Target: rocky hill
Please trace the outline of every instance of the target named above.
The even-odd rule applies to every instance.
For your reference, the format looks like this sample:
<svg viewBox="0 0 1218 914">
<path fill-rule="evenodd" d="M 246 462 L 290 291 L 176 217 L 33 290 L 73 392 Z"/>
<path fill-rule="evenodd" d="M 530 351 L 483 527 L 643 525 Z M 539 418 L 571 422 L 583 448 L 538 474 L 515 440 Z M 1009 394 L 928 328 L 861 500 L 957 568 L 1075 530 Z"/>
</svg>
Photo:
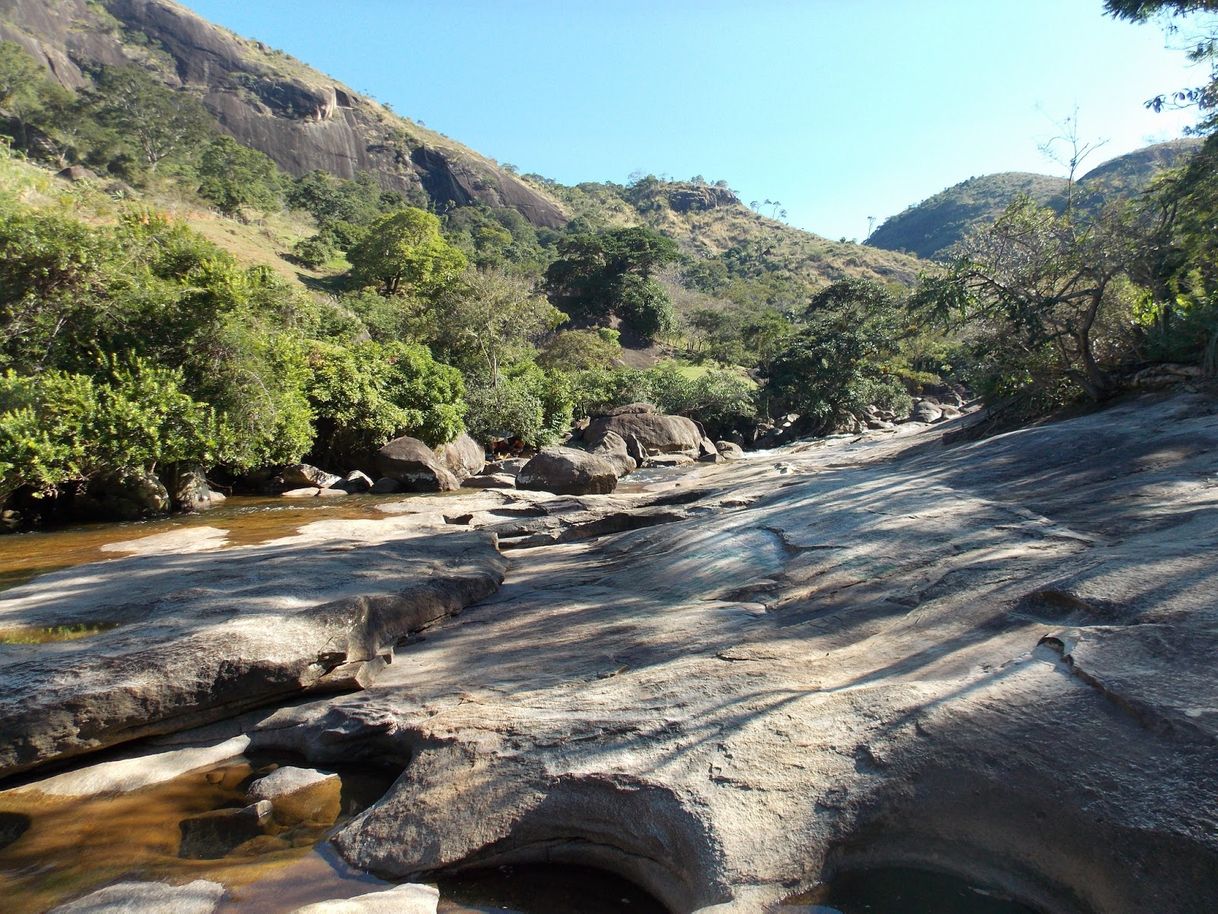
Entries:
<svg viewBox="0 0 1218 914">
<path fill-rule="evenodd" d="M 100 65 L 138 64 L 154 70 L 170 85 L 195 92 L 225 131 L 246 145 L 264 152 L 293 176 L 318 169 L 346 179 L 366 170 L 386 188 L 422 202 L 425 197 L 439 208 L 476 202 L 518 210 L 536 226 L 559 227 L 568 219 L 553 197 L 528 185 L 476 152 L 402 117 L 288 55 L 215 26 L 170 0 L 0 0 L 0 40 L 16 41 L 45 65 L 61 84 L 74 90 L 90 84 L 90 72 Z"/>
<path fill-rule="evenodd" d="M 1068 183 L 1064 178 L 1030 173 L 1007 172 L 970 178 L 941 192 L 885 221 L 866 242 L 868 246 L 893 251 L 904 251 L 924 258 L 939 259 L 971 229 L 991 223 L 1018 194 L 1026 194 L 1041 204 L 1060 209 L 1064 204 Z M 1130 197 L 1144 190 L 1159 171 L 1180 165 L 1197 149 L 1201 141 L 1192 137 L 1155 145 L 1109 160 L 1087 173 L 1078 181 L 1082 203 L 1096 209 L 1111 200 Z"/>
<path fill-rule="evenodd" d="M 745 207 L 727 186 L 650 180 L 639 187 L 589 183 L 569 188 L 533 175 L 523 180 L 473 150 L 401 116 L 287 54 L 212 24 L 171 0 L 0 0 L 0 39 L 19 43 L 69 90 L 90 87 L 98 67 L 136 64 L 157 74 L 169 87 L 186 89 L 199 98 L 221 128 L 243 144 L 263 152 L 294 177 L 317 169 L 346 179 L 367 171 L 386 189 L 400 192 L 412 203 L 442 211 L 471 204 L 515 209 L 537 228 L 561 229 L 574 217 L 584 217 L 573 229 L 647 224 L 677 239 L 686 253 L 699 259 L 732 255 L 737 273 L 783 275 L 806 288 L 856 276 L 887 282 L 910 283 L 920 267 L 913 257 L 841 241 L 835 242 L 770 219 Z"/>
</svg>

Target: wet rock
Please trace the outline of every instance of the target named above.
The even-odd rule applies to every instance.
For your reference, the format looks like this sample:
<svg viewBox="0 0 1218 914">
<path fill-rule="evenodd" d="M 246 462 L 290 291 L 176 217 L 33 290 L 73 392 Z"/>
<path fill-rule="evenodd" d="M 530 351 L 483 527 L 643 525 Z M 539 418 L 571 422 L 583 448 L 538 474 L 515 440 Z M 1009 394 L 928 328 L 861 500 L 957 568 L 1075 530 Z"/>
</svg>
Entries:
<svg viewBox="0 0 1218 914">
<path fill-rule="evenodd" d="M 434 886 L 408 883 L 389 889 L 345 899 L 338 899 L 312 904 L 296 909 L 292 914 L 436 914 L 440 893 Z"/>
<path fill-rule="evenodd" d="M 311 465 L 303 464 L 297 464 L 283 469 L 278 475 L 276 482 L 287 489 L 299 489 L 311 487 L 318 488 L 328 488 L 342 482 L 342 477 L 329 473 Z"/>
<path fill-rule="evenodd" d="M 446 468 L 450 470 L 457 479 L 462 480 L 482 472 L 486 465 L 486 450 L 463 431 L 457 438 L 436 448 L 435 453 Z"/>
<path fill-rule="evenodd" d="M 170 493 L 172 505 L 176 510 L 190 512 L 206 510 L 217 506 L 226 500 L 225 496 L 211 487 L 207 479 L 203 468 L 196 466 L 187 466 L 178 469 L 167 486 Z"/>
<path fill-rule="evenodd" d="M 381 475 L 396 480 L 402 487 L 403 492 L 431 492 L 454 491 L 460 488 L 460 481 L 423 442 L 408 436 L 403 436 L 395 439 L 383 446 L 375 455 L 376 469 Z"/>
<path fill-rule="evenodd" d="M 328 825 L 334 822 L 340 811 L 341 780 L 337 774 L 285 765 L 251 783 L 246 796 L 250 802 L 271 801 L 275 823 L 282 825 L 308 823 Z"/>
<path fill-rule="evenodd" d="M 159 882 L 121 882 L 96 891 L 76 900 L 52 909 L 51 914 L 212 914 L 218 907 L 225 893 L 224 887 L 218 883 L 205 880 L 196 880 L 185 885 L 175 886 Z"/>
<path fill-rule="evenodd" d="M 219 809 L 184 819 L 179 823 L 181 837 L 178 856 L 188 859 L 217 859 L 226 855 L 236 847 L 262 834 L 272 821 L 272 805 L 270 801 L 263 800 L 240 809 Z"/>
<path fill-rule="evenodd" d="M 516 478 L 516 486 L 521 489 L 544 491 L 559 494 L 579 495 L 586 494 L 605 494 L 613 491 L 617 484 L 618 475 L 616 466 L 601 457 L 571 448 L 553 447 L 544 449 L 529 461 Z"/>
<path fill-rule="evenodd" d="M 349 493 L 343 488 L 336 487 L 324 488 L 313 487 L 290 489 L 280 493 L 281 497 L 288 498 L 329 498 L 346 496 Z"/>
<path fill-rule="evenodd" d="M 388 477 L 382 477 L 377 479 L 369 490 L 371 494 L 394 494 L 403 491 L 403 486 L 398 480 Z"/>
</svg>

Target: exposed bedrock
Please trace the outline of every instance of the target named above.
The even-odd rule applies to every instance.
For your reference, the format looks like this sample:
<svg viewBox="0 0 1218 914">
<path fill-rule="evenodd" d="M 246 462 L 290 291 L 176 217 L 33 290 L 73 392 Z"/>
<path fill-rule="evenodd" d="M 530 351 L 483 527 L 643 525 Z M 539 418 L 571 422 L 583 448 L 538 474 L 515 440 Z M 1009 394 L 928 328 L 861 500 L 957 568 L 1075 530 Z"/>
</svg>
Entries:
<svg viewBox="0 0 1218 914">
<path fill-rule="evenodd" d="M 143 736 L 179 730 L 311 690 L 341 690 L 364 686 L 385 666 L 398 639 L 495 592 L 505 568 L 491 533 L 463 531 L 437 537 L 410 518 L 382 521 L 323 521 L 306 526 L 297 534 L 260 545 L 225 549 L 223 531 L 196 528 L 150 538 L 133 546 L 147 553 L 58 572 L 0 594 L 0 630 L 66 631 L 97 628 L 90 636 L 46 644 L 0 644 L 0 777 Z"/>
<path fill-rule="evenodd" d="M 1195 394 L 1129 404 L 953 449 L 941 446 L 942 426 L 807 443 L 735 463 L 698 467 L 683 479 L 666 516 L 645 528 L 516 551 L 501 591 L 408 647 L 410 664 L 395 663 L 368 690 L 282 710 L 250 733 L 254 743 L 324 756 L 367 745 L 412 762 L 385 798 L 339 832 L 335 842 L 350 862 L 399 879 L 500 862 L 567 860 L 604 866 L 638 882 L 676 911 L 754 912 L 809 890 L 841 868 L 896 862 L 926 865 L 997 886 L 1051 913 L 1130 914 L 1154 910 L 1201 914 L 1218 907 L 1218 692 L 1211 662 L 1218 648 L 1218 417 L 1213 398 Z M 457 520 L 477 527 L 512 509 L 506 495 Z M 629 501 L 617 495 L 568 499 L 593 516 Z"/>
</svg>

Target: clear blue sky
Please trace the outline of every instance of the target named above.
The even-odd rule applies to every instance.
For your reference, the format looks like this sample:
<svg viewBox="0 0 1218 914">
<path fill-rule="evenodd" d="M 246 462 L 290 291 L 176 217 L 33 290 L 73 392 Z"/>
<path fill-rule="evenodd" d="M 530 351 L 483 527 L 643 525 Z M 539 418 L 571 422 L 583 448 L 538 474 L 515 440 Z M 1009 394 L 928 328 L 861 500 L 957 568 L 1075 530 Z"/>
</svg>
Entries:
<svg viewBox="0 0 1218 914">
<path fill-rule="evenodd" d="M 776 199 L 788 210 L 790 223 L 832 237 L 863 238 L 871 215 L 880 220 L 969 176 L 999 171 L 1063 172 L 1037 149 L 1077 104 L 1082 137 L 1109 141 L 1086 165 L 1177 135 L 1192 118 L 1186 113 L 1152 114 L 1141 103 L 1156 93 L 1205 81 L 1155 26 L 1116 22 L 1103 15 L 1101 0 L 709 0 L 446 0 L 185 0 L 186 4 L 212 21 L 286 51 L 357 89 L 497 160 L 568 183 L 626 179 L 635 170 L 683 178 L 726 179 L 745 201 Z"/>
</svg>

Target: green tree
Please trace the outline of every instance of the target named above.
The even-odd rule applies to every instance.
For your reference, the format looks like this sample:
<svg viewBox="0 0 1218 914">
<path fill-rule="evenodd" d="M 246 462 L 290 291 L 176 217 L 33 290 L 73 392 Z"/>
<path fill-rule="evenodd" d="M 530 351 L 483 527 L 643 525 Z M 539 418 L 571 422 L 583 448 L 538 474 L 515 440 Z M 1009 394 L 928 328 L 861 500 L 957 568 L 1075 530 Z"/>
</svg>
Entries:
<svg viewBox="0 0 1218 914">
<path fill-rule="evenodd" d="M 348 251 L 348 259 L 351 264 L 349 276 L 353 285 L 360 288 L 376 287 L 383 296 L 433 294 L 458 277 L 468 264 L 465 255 L 441 237 L 438 217 L 416 208 L 406 208 L 381 217 L 371 225 L 366 236 Z"/>
<path fill-rule="evenodd" d="M 607 323 L 612 316 L 618 317 L 623 325 L 650 338 L 668 328 L 672 320 L 671 304 L 666 293 L 653 277 L 659 268 L 678 259 L 678 250 L 675 242 L 644 226 L 576 236 L 559 245 L 560 257 L 546 271 L 546 289 L 554 305 L 579 322 L 593 325 Z"/>
<path fill-rule="evenodd" d="M 796 333 L 786 343 L 783 349 L 763 368 L 771 412 L 796 412 L 815 421 L 818 431 L 830 431 L 851 416 L 861 417 L 869 404 L 890 407 L 907 406 L 910 400 L 892 366 L 903 331 L 899 303 L 882 287 L 864 280 L 849 280 L 832 285 L 813 298 Z"/>
<path fill-rule="evenodd" d="M 1114 391 L 1114 384 L 1096 352 L 1096 334 L 1101 325 L 1101 309 L 1110 299 L 1116 280 L 1128 272 L 1139 252 L 1138 232 L 1127 216 L 1110 209 L 1094 220 L 1057 214 L 1025 197 L 1017 199 L 992 226 L 965 240 L 959 256 L 945 275 L 924 281 L 917 299 L 940 316 L 962 323 L 998 322 L 1011 344 L 1031 353 L 1048 346 L 1056 356 L 1056 369 L 1094 400 L 1104 399 Z"/>
<path fill-rule="evenodd" d="M 227 136 L 220 136 L 213 140 L 203 151 L 197 170 L 199 180 L 198 193 L 205 199 L 215 204 L 224 214 L 231 215 L 238 213 L 244 205 L 267 212 L 279 209 L 282 203 L 282 176 L 274 162 L 262 153 L 244 146 Z"/>
<path fill-rule="evenodd" d="M 172 91 L 146 71 L 134 66 L 102 68 L 91 94 L 92 108 L 99 122 L 115 130 L 136 148 L 144 166 L 154 172 L 163 160 L 171 156 L 186 157 L 210 136 L 214 128 L 212 118 L 199 101 L 185 90 Z"/>
</svg>

